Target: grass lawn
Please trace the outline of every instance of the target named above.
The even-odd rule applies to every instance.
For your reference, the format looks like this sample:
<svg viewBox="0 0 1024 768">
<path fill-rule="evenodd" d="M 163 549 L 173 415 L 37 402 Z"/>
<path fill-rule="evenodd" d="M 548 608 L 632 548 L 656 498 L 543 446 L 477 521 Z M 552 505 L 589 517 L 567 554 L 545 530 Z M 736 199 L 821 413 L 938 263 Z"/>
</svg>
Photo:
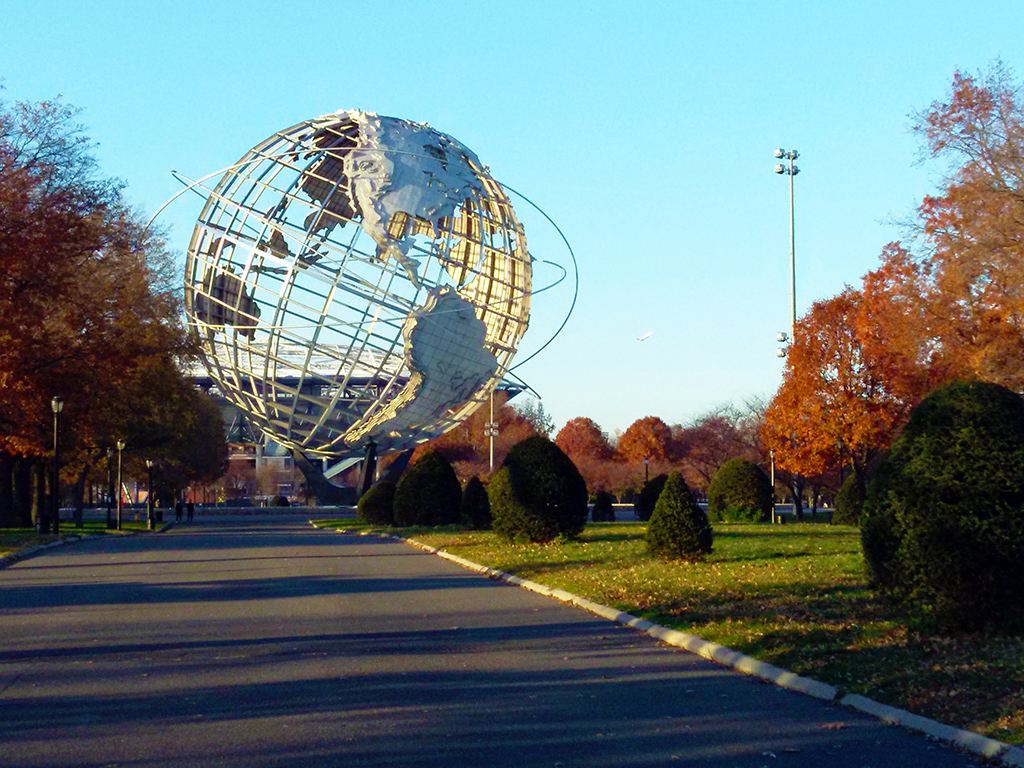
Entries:
<svg viewBox="0 0 1024 768">
<path fill-rule="evenodd" d="M 60 536 L 37 534 L 33 528 L 0 528 L 0 557 L 34 546 L 53 542 L 59 538 L 67 538 L 88 535 L 110 534 L 118 536 L 118 531 L 108 531 L 105 526 L 105 520 L 85 520 L 82 528 L 76 528 L 73 522 L 62 520 L 60 526 Z M 145 520 L 137 521 L 130 521 L 122 519 L 122 532 L 129 531 L 142 531 L 147 530 L 147 524 Z"/>
<path fill-rule="evenodd" d="M 541 545 L 508 545 L 491 533 L 444 529 L 405 529 L 393 531 L 479 563 L 556 587 L 670 627 L 683 630 L 822 682 L 1010 743 L 1024 743 L 1024 637 L 1017 635 L 938 636 L 921 632 L 897 609 L 885 603 L 869 588 L 857 528 L 806 522 L 781 526 L 715 524 L 714 552 L 701 564 L 655 561 L 645 556 L 644 522 L 589 523 L 579 540 Z M 359 526 L 355 521 L 320 521 L 323 525 L 347 529 Z"/>
</svg>

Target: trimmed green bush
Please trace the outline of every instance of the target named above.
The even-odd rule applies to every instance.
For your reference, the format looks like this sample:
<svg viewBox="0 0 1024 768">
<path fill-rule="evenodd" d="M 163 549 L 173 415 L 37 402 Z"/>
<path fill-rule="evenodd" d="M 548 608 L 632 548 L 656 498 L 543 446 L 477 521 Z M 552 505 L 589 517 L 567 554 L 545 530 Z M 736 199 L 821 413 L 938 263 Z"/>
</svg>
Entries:
<svg viewBox="0 0 1024 768">
<path fill-rule="evenodd" d="M 718 470 L 709 485 L 707 494 L 708 514 L 713 519 L 730 522 L 761 522 L 770 518 L 772 508 L 773 494 L 769 479 L 759 466 L 743 458 L 734 458 L 725 462 Z"/>
<path fill-rule="evenodd" d="M 861 523 L 862 545 L 872 576 L 884 592 L 912 609 L 927 622 L 949 629 L 971 630 L 1019 618 L 1024 610 L 1024 398 L 996 384 L 974 382 L 949 385 L 933 393 L 913 410 L 908 424 L 881 463 L 869 487 Z"/>
<path fill-rule="evenodd" d="M 862 481 L 857 477 L 856 473 L 852 473 L 844 482 L 837 493 L 831 524 L 859 526 L 865 500 L 865 489 Z"/>
<path fill-rule="evenodd" d="M 610 492 L 602 490 L 596 493 L 594 502 L 591 513 L 591 518 L 593 522 L 614 522 L 615 518 L 613 503 L 614 498 Z"/>
<path fill-rule="evenodd" d="M 720 509 L 716 515 L 709 514 L 709 519 L 713 519 L 720 522 L 737 523 L 755 523 L 764 522 L 766 519 L 761 512 L 747 507 L 729 507 L 725 509 Z"/>
<path fill-rule="evenodd" d="M 573 463 L 552 441 L 535 434 L 519 442 L 508 453 L 499 472 L 494 476 L 488 489 L 494 531 L 506 539 L 517 541 L 545 542 L 560 536 L 571 538 L 577 536 L 585 526 L 588 510 L 586 483 Z"/>
<path fill-rule="evenodd" d="M 371 524 L 389 526 L 394 524 L 393 505 L 395 490 L 395 485 L 392 481 L 381 480 L 369 488 L 365 494 L 359 499 L 357 506 L 357 512 L 359 519 Z"/>
<path fill-rule="evenodd" d="M 393 509 L 395 526 L 402 527 L 417 525 L 426 526 L 446 525 L 459 522 L 461 518 L 462 489 L 453 468 L 445 456 L 436 450 L 428 450 L 411 466 L 407 468 L 398 481 L 395 491 Z"/>
<path fill-rule="evenodd" d="M 650 520 L 656 503 L 664 487 L 668 477 L 668 474 L 660 474 L 644 484 L 634 501 L 634 510 L 637 517 L 642 521 L 646 521 Z"/>
<path fill-rule="evenodd" d="M 461 518 L 464 524 L 475 530 L 489 530 L 492 526 L 490 507 L 487 491 L 478 476 L 471 477 L 462 493 Z"/>
<path fill-rule="evenodd" d="M 653 556 L 694 561 L 700 560 L 711 551 L 713 534 L 706 515 L 696 503 L 680 472 L 672 472 L 667 478 L 663 490 L 656 503 L 646 530 L 647 551 Z"/>
</svg>

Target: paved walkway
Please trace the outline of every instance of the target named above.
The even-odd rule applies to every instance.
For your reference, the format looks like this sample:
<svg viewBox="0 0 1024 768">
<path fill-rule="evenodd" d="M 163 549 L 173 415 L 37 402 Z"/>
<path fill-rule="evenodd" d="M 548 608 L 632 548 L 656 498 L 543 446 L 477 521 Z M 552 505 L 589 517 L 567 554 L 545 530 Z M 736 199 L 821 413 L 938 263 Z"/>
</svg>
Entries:
<svg viewBox="0 0 1024 768">
<path fill-rule="evenodd" d="M 633 631 L 535 594 L 485 578 L 401 543 L 313 530 L 302 519 L 268 518 L 201 519 L 159 535 L 96 539 L 51 550 L 0 571 L 0 766 L 239 766 L 553 766 L 670 766 L 860 768 L 977 766 L 974 759 L 876 720 L 746 677 Z"/>
</svg>

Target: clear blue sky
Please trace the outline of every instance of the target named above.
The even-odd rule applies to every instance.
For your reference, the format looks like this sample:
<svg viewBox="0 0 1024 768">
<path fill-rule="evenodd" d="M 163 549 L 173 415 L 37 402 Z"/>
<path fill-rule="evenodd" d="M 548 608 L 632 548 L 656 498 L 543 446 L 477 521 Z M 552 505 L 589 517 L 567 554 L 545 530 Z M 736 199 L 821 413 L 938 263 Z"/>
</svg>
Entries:
<svg viewBox="0 0 1024 768">
<path fill-rule="evenodd" d="M 584 414 L 611 433 L 648 414 L 679 424 L 724 403 L 773 395 L 783 370 L 773 337 L 789 325 L 788 183 L 772 172 L 774 147 L 797 148 L 796 233 L 798 312 L 860 280 L 923 196 L 935 188 L 938 168 L 921 163 L 909 115 L 946 95 L 954 70 L 981 70 L 998 57 L 1024 75 L 1024 6 L 1019 0 L 860 2 L 572 2 L 436 2 L 432 0 L 318 3 L 197 0 L 131 2 L 38 0 L 5 4 L 0 64 L 6 100 L 42 100 L 59 94 L 85 110 L 82 119 L 96 142 L 104 173 L 126 180 L 129 200 L 151 214 L 180 188 L 171 170 L 196 178 L 230 164 L 273 131 L 336 109 L 356 108 L 428 123 L 472 147 L 497 178 L 531 198 L 557 222 L 574 249 L 580 270 L 579 302 L 566 330 L 547 350 L 517 371 L 538 391 L 557 425 Z M 524 352 L 540 347 L 564 316 L 572 296 L 565 284 L 537 297 Z M 567 254 L 545 224 L 519 206 L 533 255 L 567 263 Z M 183 255 L 200 202 L 186 195 L 160 216 Z"/>
</svg>

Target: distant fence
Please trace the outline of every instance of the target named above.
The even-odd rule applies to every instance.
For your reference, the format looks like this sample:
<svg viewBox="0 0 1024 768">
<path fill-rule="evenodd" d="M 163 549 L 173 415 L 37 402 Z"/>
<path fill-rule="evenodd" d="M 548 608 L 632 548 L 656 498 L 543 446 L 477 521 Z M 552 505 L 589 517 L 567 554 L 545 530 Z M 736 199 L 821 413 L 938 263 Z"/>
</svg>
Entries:
<svg viewBox="0 0 1024 768">
<path fill-rule="evenodd" d="M 195 507 L 195 517 L 206 515 L 291 515 L 310 517 L 356 517 L 356 507 L 352 506 L 232 506 L 196 505 Z M 168 510 L 173 517 L 174 509 L 165 510 L 165 520 Z"/>
<path fill-rule="evenodd" d="M 195 504 L 195 516 L 266 515 L 290 515 L 321 518 L 337 517 L 344 518 L 354 518 L 356 514 L 356 506 L 288 506 L 220 506 Z M 140 520 L 144 519 L 147 511 L 145 505 L 122 505 L 122 518 L 133 518 L 137 515 Z M 84 516 L 90 519 L 106 516 L 106 507 L 85 507 Z M 162 513 L 164 522 L 173 521 L 175 516 L 174 508 L 160 507 L 155 509 L 156 514 Z M 72 519 L 74 512 L 73 508 L 61 508 L 60 513 L 62 519 Z"/>
</svg>

